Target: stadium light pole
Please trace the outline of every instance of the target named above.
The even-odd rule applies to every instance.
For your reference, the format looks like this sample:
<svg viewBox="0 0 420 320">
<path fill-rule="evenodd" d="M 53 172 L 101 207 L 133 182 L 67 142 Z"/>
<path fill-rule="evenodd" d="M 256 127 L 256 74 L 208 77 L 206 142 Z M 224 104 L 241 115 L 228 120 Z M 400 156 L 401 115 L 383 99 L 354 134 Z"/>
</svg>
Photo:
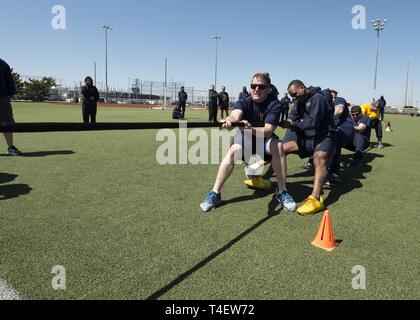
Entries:
<svg viewBox="0 0 420 320">
<path fill-rule="evenodd" d="M 216 51 L 215 68 L 215 89 L 217 92 L 217 74 L 218 58 L 218 40 L 222 39 L 222 37 L 217 35 L 211 37 L 212 40 L 216 40 Z"/>
<path fill-rule="evenodd" d="M 408 60 L 407 68 L 406 81 L 405 96 L 404 107 L 407 106 L 408 106 L 408 89 L 409 77 L 410 67 L 410 63 Z"/>
<path fill-rule="evenodd" d="M 375 69 L 374 88 L 374 98 L 376 97 L 377 79 L 378 64 L 379 50 L 379 45 L 380 31 L 383 31 L 388 20 L 389 19 L 382 19 L 384 20 L 378 19 L 374 20 L 371 21 L 371 22 L 375 31 L 377 32 L 376 58 Z"/>
<path fill-rule="evenodd" d="M 164 84 L 164 109 L 168 108 L 167 107 L 167 59 L 165 56 L 165 67 Z"/>
<path fill-rule="evenodd" d="M 113 29 L 111 26 L 107 25 L 103 25 L 103 27 L 101 28 L 105 29 L 105 56 L 106 62 L 105 60 L 106 72 L 106 85 L 105 83 L 106 89 L 106 99 L 108 96 L 108 35 L 107 37 L 108 31 L 112 31 Z"/>
</svg>

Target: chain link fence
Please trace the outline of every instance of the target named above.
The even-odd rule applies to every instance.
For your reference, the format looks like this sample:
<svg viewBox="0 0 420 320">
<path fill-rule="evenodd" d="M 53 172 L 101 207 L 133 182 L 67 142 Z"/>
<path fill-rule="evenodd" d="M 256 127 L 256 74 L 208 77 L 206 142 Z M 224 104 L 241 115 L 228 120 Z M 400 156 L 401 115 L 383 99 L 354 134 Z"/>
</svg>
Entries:
<svg viewBox="0 0 420 320">
<path fill-rule="evenodd" d="M 202 90 L 191 87 L 184 86 L 182 82 L 167 82 L 165 87 L 165 82 L 134 79 L 130 84 L 130 89 L 122 89 L 109 87 L 107 92 L 105 84 L 97 81 L 96 85 L 100 93 L 100 103 L 123 104 L 135 104 L 163 106 L 172 107 L 178 104 L 178 93 L 183 85 L 184 89 L 188 96 L 187 105 L 199 108 L 207 108 L 209 101 L 208 94 L 208 90 Z M 81 99 L 81 87 L 83 84 L 81 81 L 70 84 L 63 81 L 63 79 L 56 79 L 56 86 L 51 89 L 47 101 L 54 101 L 77 102 Z M 232 105 L 238 100 L 234 95 L 230 94 L 230 104 Z M 39 77 L 33 76 L 22 76 L 23 80 L 30 79 L 36 79 Z"/>
</svg>

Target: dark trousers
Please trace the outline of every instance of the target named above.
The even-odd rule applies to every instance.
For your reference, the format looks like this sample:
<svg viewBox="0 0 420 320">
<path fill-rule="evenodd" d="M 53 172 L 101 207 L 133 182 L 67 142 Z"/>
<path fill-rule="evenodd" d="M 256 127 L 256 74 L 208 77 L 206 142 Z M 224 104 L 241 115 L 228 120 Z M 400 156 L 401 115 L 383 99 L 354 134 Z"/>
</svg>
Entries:
<svg viewBox="0 0 420 320">
<path fill-rule="evenodd" d="M 290 108 L 285 108 L 283 112 L 282 113 L 281 117 L 281 121 L 284 121 L 288 119 L 289 109 Z"/>
<path fill-rule="evenodd" d="M 333 158 L 330 168 L 330 173 L 336 174 L 339 175 L 339 171 L 341 160 L 341 154 L 342 148 L 346 146 L 354 141 L 354 135 L 355 137 L 354 129 L 352 124 L 345 122 L 340 128 L 337 133 L 336 138 L 336 152 Z"/>
<path fill-rule="evenodd" d="M 179 102 L 178 109 L 181 110 L 182 110 L 182 117 L 184 120 L 186 108 L 186 102 Z"/>
<path fill-rule="evenodd" d="M 380 140 L 381 140 L 383 136 L 382 125 L 381 121 L 378 119 L 374 119 L 376 120 L 371 120 L 371 128 L 374 129 L 375 129 L 377 139 Z"/>
<path fill-rule="evenodd" d="M 380 117 L 381 121 L 384 121 L 384 115 L 385 111 L 384 113 L 384 108 L 381 108 L 379 109 L 380 113 Z"/>
<path fill-rule="evenodd" d="M 89 122 L 93 123 L 97 123 L 96 122 L 97 106 L 93 105 L 88 105 L 84 104 L 82 107 L 83 122 L 85 123 L 89 123 Z"/>
<path fill-rule="evenodd" d="M 346 146 L 346 150 L 347 149 L 351 151 L 362 152 L 367 149 L 370 145 L 370 141 L 360 133 L 355 133 L 355 135 L 352 143 L 351 143 Z"/>
<path fill-rule="evenodd" d="M 223 116 L 225 112 L 227 118 L 228 114 L 229 115 L 228 111 L 228 107 L 220 107 L 221 111 L 221 117 L 223 120 L 224 116 Z"/>
<path fill-rule="evenodd" d="M 209 122 L 217 122 L 217 105 L 210 103 L 209 106 Z"/>
</svg>

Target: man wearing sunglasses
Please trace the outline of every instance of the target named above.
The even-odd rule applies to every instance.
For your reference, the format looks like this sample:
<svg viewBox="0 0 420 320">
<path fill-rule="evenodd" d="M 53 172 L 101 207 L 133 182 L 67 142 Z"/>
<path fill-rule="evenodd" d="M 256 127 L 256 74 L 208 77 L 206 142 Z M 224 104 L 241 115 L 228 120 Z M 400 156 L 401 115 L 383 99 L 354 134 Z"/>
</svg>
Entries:
<svg viewBox="0 0 420 320">
<path fill-rule="evenodd" d="M 326 180 L 328 166 L 335 152 L 335 144 L 333 140 L 330 136 L 330 126 L 333 122 L 333 118 L 331 102 L 321 89 L 317 87 L 306 87 L 302 81 L 298 80 L 294 80 L 289 84 L 288 89 L 289 95 L 296 100 L 296 106 L 290 115 L 288 120 L 282 124 L 283 128 L 288 129 L 285 136 L 282 141 L 283 149 L 286 155 L 293 153 L 299 155 L 302 159 L 314 156 L 314 161 L 315 175 L 312 193 L 296 211 L 302 215 L 311 215 L 324 210 L 324 202 L 321 196 L 322 188 Z"/>
<path fill-rule="evenodd" d="M 251 96 L 236 102 L 232 112 L 226 119 L 221 121 L 223 129 L 233 130 L 232 122 L 242 122 L 246 132 L 239 130 L 230 149 L 220 165 L 218 173 L 213 189 L 206 194 L 206 198 L 200 205 L 202 212 L 208 212 L 214 209 L 221 201 L 221 189 L 233 171 L 236 161 L 242 158 L 245 162 L 249 161 L 245 157 L 257 154 L 263 154 L 264 160 L 271 161 L 276 174 L 278 189 L 276 193 L 276 200 L 288 211 L 295 211 L 296 207 L 296 203 L 286 190 L 285 156 L 278 138 L 274 133 L 279 123 L 280 116 L 282 112 L 282 106 L 278 100 L 274 96 L 270 95 L 271 90 L 271 78 L 266 74 L 262 73 L 258 73 L 253 76 L 251 86 Z M 261 123 L 265 123 L 264 127 L 252 127 L 251 123 Z M 252 145 L 252 153 L 248 146 Z"/>
<path fill-rule="evenodd" d="M 353 106 L 351 109 L 351 116 L 353 121 L 354 127 L 355 132 L 353 141 L 346 146 L 346 150 L 355 151 L 353 159 L 352 165 L 357 165 L 361 163 L 363 159 L 363 151 L 367 149 L 370 145 L 371 129 L 371 121 L 369 117 L 362 114 L 362 110 L 360 106 Z"/>
</svg>

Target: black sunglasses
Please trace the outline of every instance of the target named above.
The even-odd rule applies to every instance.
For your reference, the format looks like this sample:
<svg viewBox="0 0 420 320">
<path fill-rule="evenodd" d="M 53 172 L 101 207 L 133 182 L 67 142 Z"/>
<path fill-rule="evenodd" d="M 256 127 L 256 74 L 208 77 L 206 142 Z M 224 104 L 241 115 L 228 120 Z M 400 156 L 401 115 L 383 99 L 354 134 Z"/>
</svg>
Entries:
<svg viewBox="0 0 420 320">
<path fill-rule="evenodd" d="M 297 93 L 296 92 L 294 93 L 289 93 L 289 94 L 292 98 L 296 98 L 297 97 Z"/>
<path fill-rule="evenodd" d="M 251 84 L 251 86 L 250 86 L 252 90 L 256 90 L 258 87 L 260 90 L 264 90 L 270 87 L 268 86 L 270 85 L 258 84 Z"/>
<path fill-rule="evenodd" d="M 352 117 L 356 117 L 360 115 L 360 113 L 352 113 L 352 115 L 351 113 Z"/>
</svg>

